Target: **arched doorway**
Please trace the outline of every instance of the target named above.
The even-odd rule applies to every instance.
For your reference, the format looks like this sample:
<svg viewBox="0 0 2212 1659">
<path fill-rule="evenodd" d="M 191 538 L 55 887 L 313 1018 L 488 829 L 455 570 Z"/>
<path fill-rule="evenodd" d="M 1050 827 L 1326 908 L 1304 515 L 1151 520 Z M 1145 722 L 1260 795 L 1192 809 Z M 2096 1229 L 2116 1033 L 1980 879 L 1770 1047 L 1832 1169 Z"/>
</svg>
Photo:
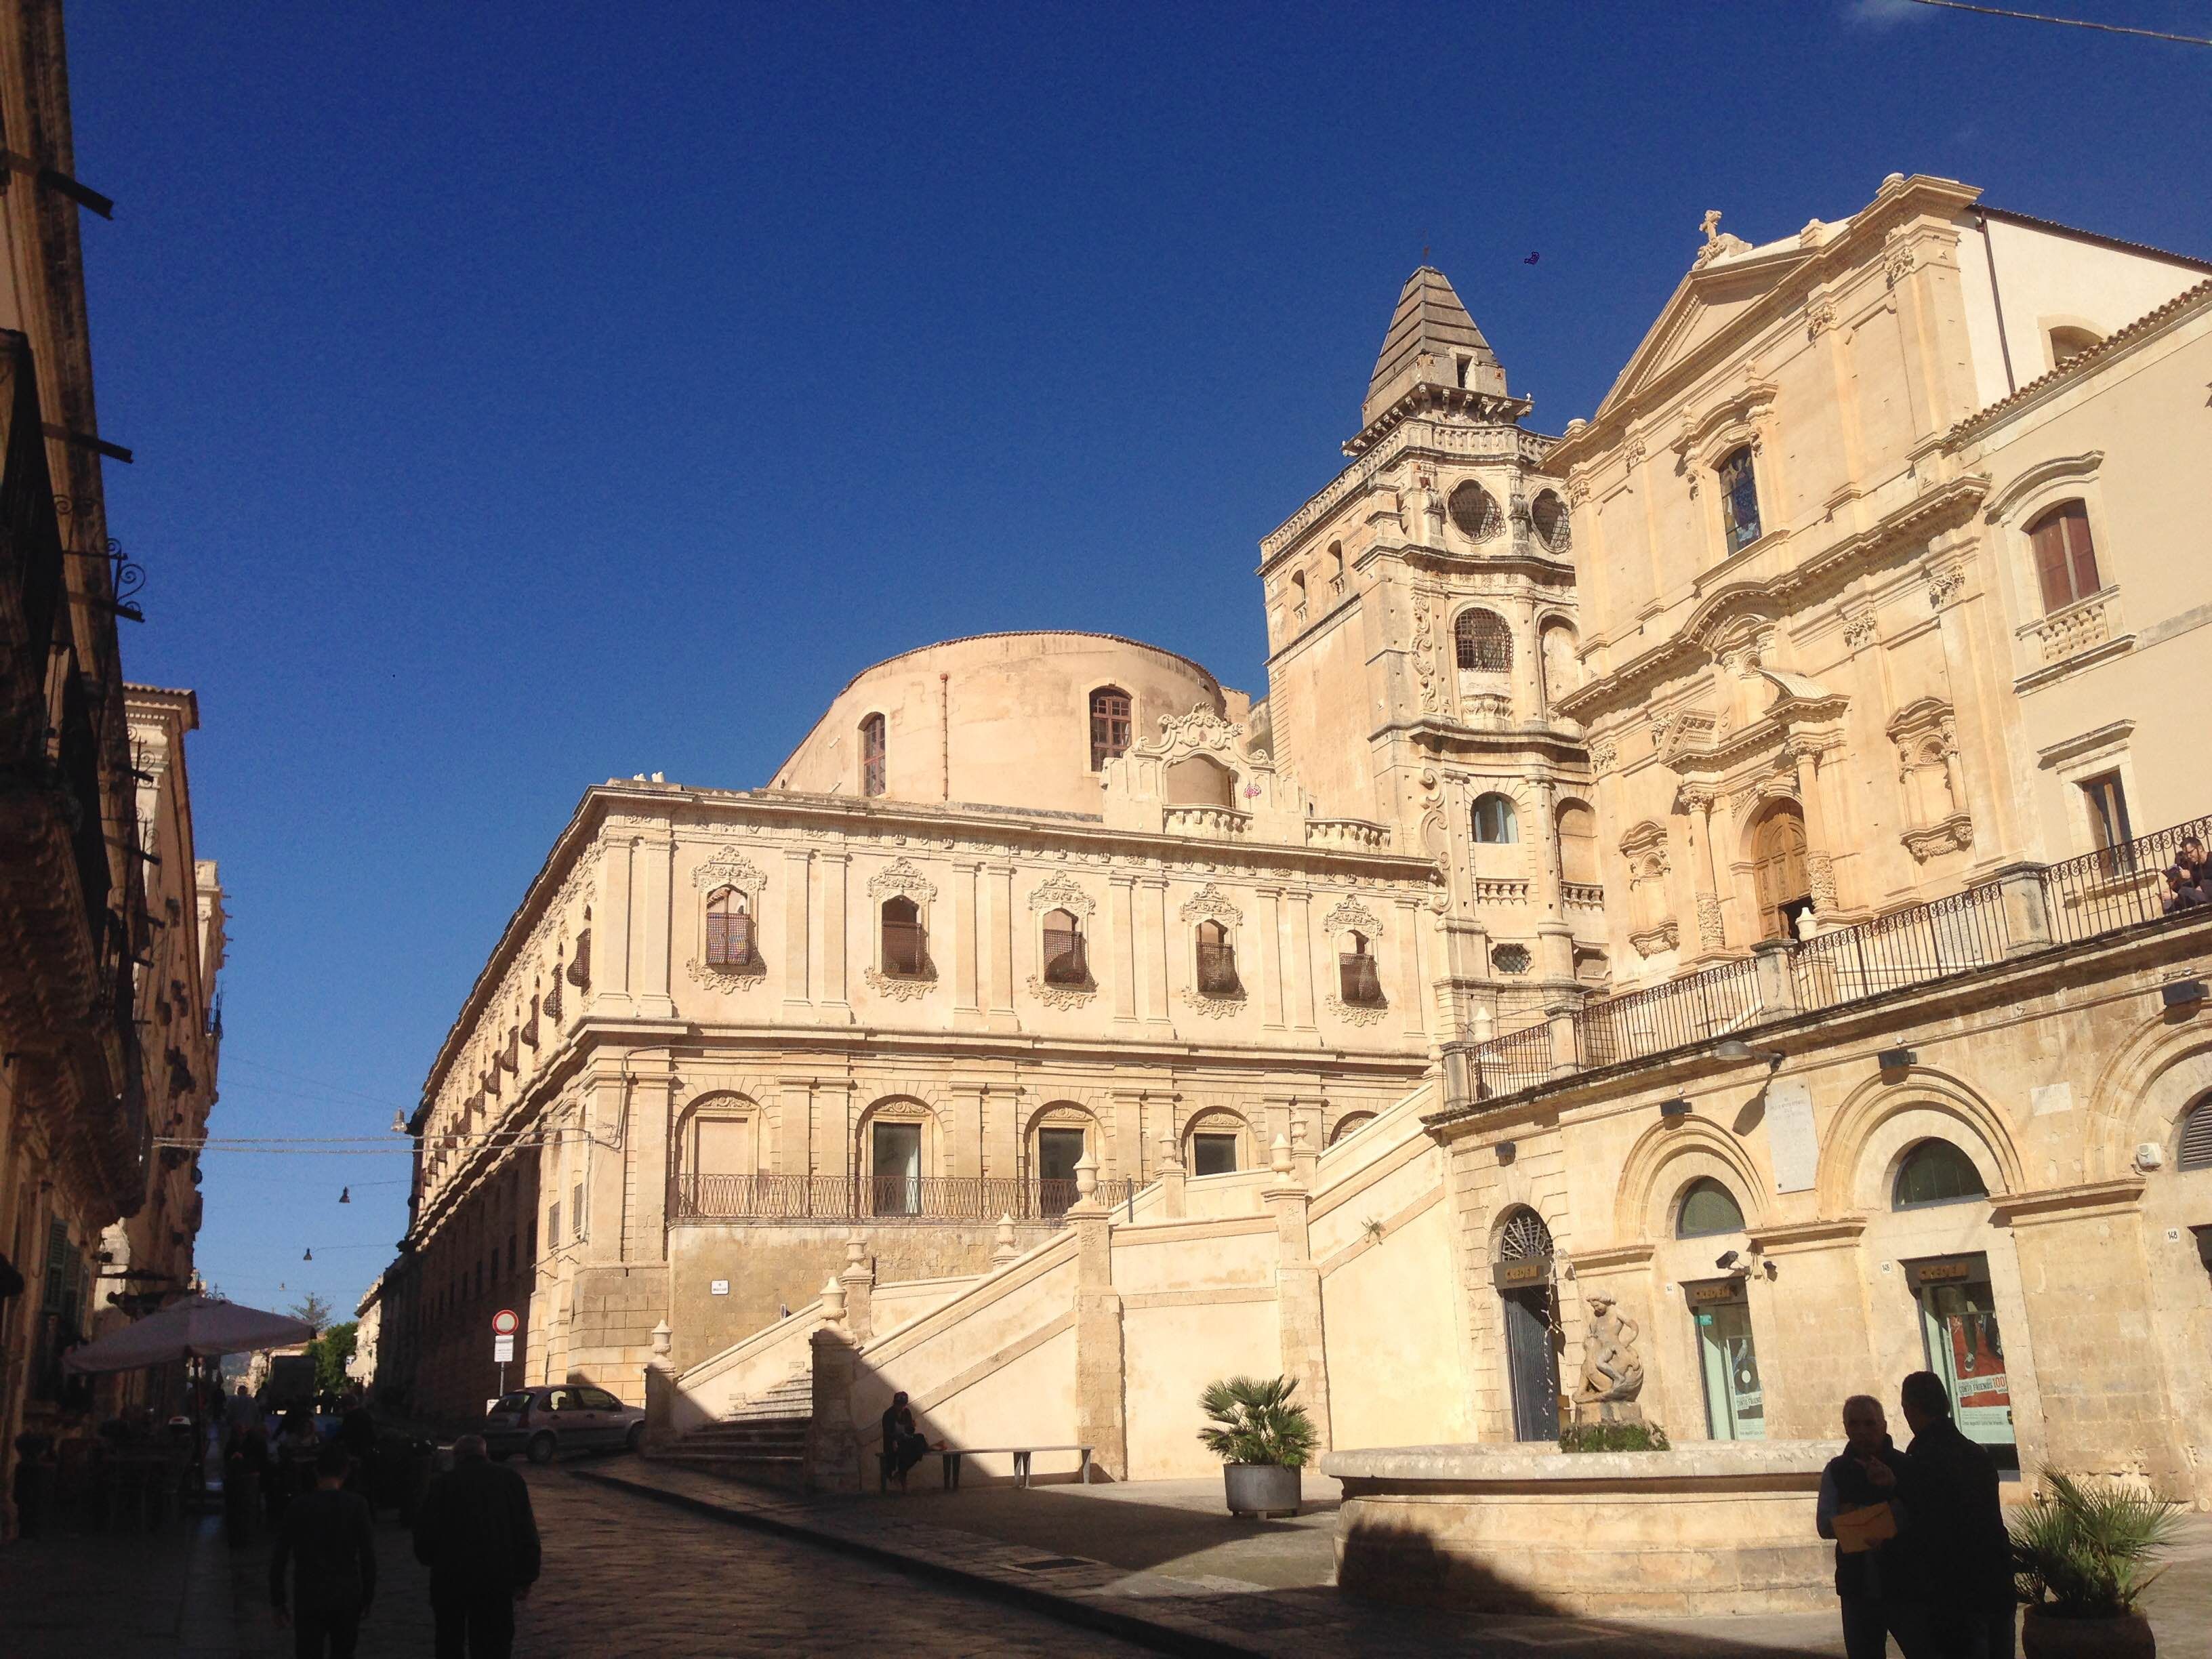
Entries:
<svg viewBox="0 0 2212 1659">
<path fill-rule="evenodd" d="M 1534 1210 L 1521 1206 L 1507 1215 L 1496 1239 L 1493 1279 L 1502 1303 L 1516 1439 L 1528 1442 L 1555 1442 L 1559 1435 L 1559 1358 L 1554 1334 L 1557 1325 L 1552 1236 L 1547 1225 Z"/>
<path fill-rule="evenodd" d="M 1800 921 L 1813 910 L 1806 856 L 1807 842 L 1802 813 L 1794 801 L 1774 802 L 1757 820 L 1753 833 L 1753 873 L 1762 938 L 1795 938 Z"/>
</svg>

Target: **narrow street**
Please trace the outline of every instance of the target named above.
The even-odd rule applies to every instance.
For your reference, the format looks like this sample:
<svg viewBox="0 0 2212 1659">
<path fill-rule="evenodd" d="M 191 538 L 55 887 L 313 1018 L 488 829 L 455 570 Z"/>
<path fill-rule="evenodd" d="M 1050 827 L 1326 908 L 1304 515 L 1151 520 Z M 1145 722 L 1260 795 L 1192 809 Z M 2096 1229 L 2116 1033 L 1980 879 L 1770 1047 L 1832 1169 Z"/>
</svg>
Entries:
<svg viewBox="0 0 2212 1659">
<path fill-rule="evenodd" d="M 1141 1650 L 1031 1613 L 973 1598 L 826 1550 L 698 1520 L 660 1505 L 573 1479 L 559 1467 L 526 1470 L 544 1544 L 544 1576 L 519 1609 L 517 1653 L 529 1659 L 678 1659 L 726 1655 L 796 1656 L 1134 1654 Z M 288 1659 L 292 1636 L 275 1623 L 267 1604 L 265 1540 L 233 1551 L 212 1517 L 173 1524 L 157 1534 L 91 1534 L 30 1540 L 0 1550 L 0 1653 L 10 1659 Z M 414 1561 L 406 1531 L 387 1513 L 379 1518 L 380 1589 L 358 1650 L 362 1659 L 420 1659 L 433 1649 L 426 1571 Z"/>
</svg>

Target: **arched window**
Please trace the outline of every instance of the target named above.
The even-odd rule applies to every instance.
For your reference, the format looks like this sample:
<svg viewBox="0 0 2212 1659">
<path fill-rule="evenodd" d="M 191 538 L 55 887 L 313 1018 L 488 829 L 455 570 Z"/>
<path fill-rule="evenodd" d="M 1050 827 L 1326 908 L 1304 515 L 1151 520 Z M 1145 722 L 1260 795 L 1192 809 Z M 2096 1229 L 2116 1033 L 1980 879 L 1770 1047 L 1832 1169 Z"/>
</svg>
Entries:
<svg viewBox="0 0 2212 1659">
<path fill-rule="evenodd" d="M 882 714 L 871 714 L 862 720 L 860 729 L 861 748 L 861 785 L 864 796 L 877 797 L 885 793 L 887 756 L 885 718 Z"/>
<path fill-rule="evenodd" d="M 1233 1173 L 1238 1169 L 1244 1127 L 1241 1120 L 1229 1113 L 1217 1110 L 1206 1113 L 1193 1122 L 1187 1133 L 1188 1150 L 1186 1166 L 1194 1177 Z"/>
<path fill-rule="evenodd" d="M 1473 825 L 1475 842 L 1486 844 L 1508 844 L 1518 842 L 1517 814 L 1510 799 L 1503 794 L 1490 793 L 1478 798 L 1473 808 Z"/>
<path fill-rule="evenodd" d="M 1123 755 L 1130 745 L 1132 735 L 1132 701 L 1128 693 L 1109 685 L 1095 690 L 1090 696 L 1091 745 L 1091 770 L 1100 771 L 1107 760 Z"/>
<path fill-rule="evenodd" d="M 1540 492 L 1531 504 L 1531 520 L 1534 534 L 1542 546 L 1552 554 L 1563 556 L 1571 550 L 1571 520 L 1565 505 L 1555 491 L 1546 489 Z"/>
<path fill-rule="evenodd" d="M 711 896 L 707 904 L 706 933 L 707 966 L 716 968 L 744 968 L 750 965 L 754 958 L 753 924 L 742 894 L 732 888 L 723 887 Z"/>
<path fill-rule="evenodd" d="M 1747 446 L 1732 452 L 1717 467 L 1726 545 L 1731 555 L 1759 539 L 1762 531 L 1752 450 Z"/>
<path fill-rule="evenodd" d="M 1355 1111 L 1340 1119 L 1329 1133 L 1328 1144 L 1333 1146 L 1345 1139 L 1375 1121 L 1377 1115 L 1374 1113 Z"/>
<path fill-rule="evenodd" d="M 884 901 L 881 911 L 883 970 L 886 975 L 919 976 L 928 972 L 926 935 L 918 905 L 909 897 L 899 894 Z"/>
<path fill-rule="evenodd" d="M 1340 957 L 1340 999 L 1347 1005 L 1370 1006 L 1382 1004 L 1383 998 L 1376 960 L 1371 952 L 1370 942 L 1364 934 L 1353 930 L 1346 936 L 1346 946 Z"/>
<path fill-rule="evenodd" d="M 1328 547 L 1329 571 L 1334 592 L 1341 593 L 1346 571 L 1344 555 L 1340 542 L 1332 542 Z"/>
<path fill-rule="evenodd" d="M 2085 354 L 2100 343 L 2100 337 L 2089 329 L 2075 326 L 2059 325 L 2050 330 L 2047 337 L 2051 364 L 2054 368 L 2072 358 Z"/>
<path fill-rule="evenodd" d="M 1892 1206 L 1899 1210 L 1973 1200 L 1988 1196 L 1986 1186 L 1975 1165 L 1960 1148 L 1947 1141 L 1931 1138 L 1914 1145 L 1901 1162 L 1895 1180 Z"/>
<path fill-rule="evenodd" d="M 1044 915 L 1042 928 L 1043 981 L 1049 985 L 1085 985 L 1090 981 L 1083 938 L 1077 916 L 1065 908 L 1055 908 Z"/>
<path fill-rule="evenodd" d="M 1307 581 L 1304 571 L 1292 572 L 1291 578 L 1291 597 L 1296 621 L 1305 621 L 1307 601 Z"/>
<path fill-rule="evenodd" d="M 1494 535 L 1500 526 L 1500 515 L 1495 499 L 1479 483 L 1468 479 L 1453 489 L 1448 500 L 1448 511 L 1453 525 L 1469 539 L 1481 542 Z"/>
<path fill-rule="evenodd" d="M 2054 507 L 2036 519 L 2027 528 L 2046 614 L 2059 611 L 2100 590 L 2100 574 L 2084 502 L 2074 499 Z"/>
<path fill-rule="evenodd" d="M 1592 886 L 1599 881 L 1596 840 L 1596 822 L 1593 810 L 1583 802 L 1571 799 L 1559 803 L 1555 815 L 1562 880 L 1569 883 Z"/>
<path fill-rule="evenodd" d="M 1196 930 L 1196 984 L 1200 995 L 1234 996 L 1243 994 L 1237 968 L 1233 942 L 1225 925 L 1217 921 L 1200 921 Z"/>
<path fill-rule="evenodd" d="M 2177 1169 L 2182 1171 L 2212 1170 L 2212 1096 L 2197 1103 L 2183 1119 Z"/>
<path fill-rule="evenodd" d="M 1741 1232 L 1745 1230 L 1746 1222 L 1741 1206 L 1731 1193 L 1717 1181 L 1708 1177 L 1695 1181 L 1683 1192 L 1675 1231 L 1677 1238 L 1691 1238 Z"/>
<path fill-rule="evenodd" d="M 1510 672 L 1512 660 L 1512 639 L 1505 622 L 1493 612 L 1479 609 L 1464 611 L 1455 622 L 1455 635 L 1457 665 L 1461 670 L 1501 674 Z"/>
</svg>

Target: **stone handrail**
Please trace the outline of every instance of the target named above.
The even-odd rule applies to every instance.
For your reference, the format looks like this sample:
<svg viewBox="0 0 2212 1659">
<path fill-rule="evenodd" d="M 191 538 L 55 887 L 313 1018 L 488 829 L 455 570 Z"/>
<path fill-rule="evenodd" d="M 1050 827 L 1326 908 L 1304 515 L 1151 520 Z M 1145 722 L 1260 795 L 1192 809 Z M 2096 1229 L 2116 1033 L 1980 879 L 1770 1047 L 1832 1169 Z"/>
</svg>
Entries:
<svg viewBox="0 0 2212 1659">
<path fill-rule="evenodd" d="M 1478 878 L 1474 881 L 1474 900 L 1478 904 L 1524 903 L 1528 902 L 1532 883 L 1524 879 L 1485 878 Z"/>
<path fill-rule="evenodd" d="M 1562 896 L 1565 902 L 1571 905 L 1591 907 L 1602 907 L 1605 890 L 1601 884 L 1571 882 L 1562 882 Z"/>
<path fill-rule="evenodd" d="M 1172 835 L 1196 836 L 1218 839 L 1241 837 L 1248 832 L 1252 816 L 1227 807 L 1201 805 L 1169 805 L 1163 808 L 1163 833 Z"/>
<path fill-rule="evenodd" d="M 1309 846 L 1352 850 L 1380 850 L 1388 848 L 1392 839 L 1389 827 L 1370 821 L 1351 818 L 1312 818 L 1306 821 L 1306 842 Z"/>
<path fill-rule="evenodd" d="M 678 1433 L 726 1415 L 732 1407 L 787 1379 L 792 1373 L 808 1363 L 810 1334 L 821 1322 L 823 1306 L 817 1298 L 736 1344 L 703 1359 L 676 1376 L 672 1431 Z"/>
</svg>

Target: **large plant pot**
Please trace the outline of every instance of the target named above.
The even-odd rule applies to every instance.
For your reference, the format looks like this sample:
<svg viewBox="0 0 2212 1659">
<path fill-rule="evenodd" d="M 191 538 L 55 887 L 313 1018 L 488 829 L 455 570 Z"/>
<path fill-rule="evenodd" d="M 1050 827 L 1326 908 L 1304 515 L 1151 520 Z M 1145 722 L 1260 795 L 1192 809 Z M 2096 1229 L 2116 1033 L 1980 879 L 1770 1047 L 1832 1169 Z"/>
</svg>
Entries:
<svg viewBox="0 0 2212 1659">
<path fill-rule="evenodd" d="M 2157 1648 L 2150 1625 L 2140 1612 L 2115 1618 L 2072 1619 L 2055 1616 L 2038 1607 L 2029 1607 L 2024 1615 L 2020 1636 L 2023 1659 L 2154 1659 Z"/>
<path fill-rule="evenodd" d="M 1301 1468 L 1278 1465 L 1231 1463 L 1224 1466 L 1227 1508 L 1237 1516 L 1296 1516 L 1301 1495 Z"/>
</svg>

